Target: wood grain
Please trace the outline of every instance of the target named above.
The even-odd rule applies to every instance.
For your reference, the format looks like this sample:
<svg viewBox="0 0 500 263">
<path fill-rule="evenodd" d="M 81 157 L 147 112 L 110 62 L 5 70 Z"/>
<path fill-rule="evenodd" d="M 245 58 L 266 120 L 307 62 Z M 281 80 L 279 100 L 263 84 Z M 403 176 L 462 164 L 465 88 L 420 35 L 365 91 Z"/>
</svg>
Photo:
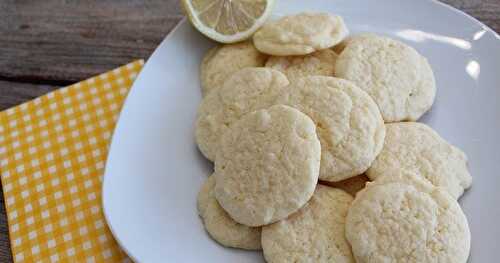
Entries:
<svg viewBox="0 0 500 263">
<path fill-rule="evenodd" d="M 84 79 L 139 58 L 147 58 L 164 37 L 182 17 L 180 7 L 177 0 L 162 0 L 150 1 L 130 0 L 126 1 L 94 0 L 73 1 L 61 0 L 28 1 L 2 0 L 0 4 L 0 80 L 19 80 L 49 84 L 62 85 Z"/>
<path fill-rule="evenodd" d="M 0 81 L 0 111 L 22 103 L 38 97 L 58 88 L 57 86 L 38 84 L 16 82 L 6 81 Z"/>
<path fill-rule="evenodd" d="M 2 0 L 0 4 L 0 74 L 0 80 L 7 80 L 62 85 L 81 80 L 113 68 L 138 58 L 147 58 L 164 37 L 182 17 L 181 10 L 177 0 L 130 0 L 126 1 L 112 0 L 102 1 L 98 0 L 70 1 L 64 0 L 28 1 Z M 487 24 L 495 30 L 500 31 L 500 0 L 443 0 L 443 2 L 450 4 L 474 16 Z"/>
<path fill-rule="evenodd" d="M 19 104 L 58 88 L 109 70 L 138 58 L 148 58 L 155 48 L 182 17 L 179 0 L 15 0 L 0 0 L 0 110 Z M 442 2 L 449 4 L 471 15 L 497 32 L 500 32 L 500 0 L 442 0 Z M 0 262 L 12 262 L 6 217 L 2 192 L 0 199 Z"/>
<path fill-rule="evenodd" d="M 500 33 L 500 0 L 440 0 L 440 1 L 450 5 L 474 17 L 488 26 L 496 32 Z"/>
<path fill-rule="evenodd" d="M 3 192 L 0 188 L 0 193 L 2 197 L 0 201 L 0 262 L 12 262 L 12 258 L 11 254 L 9 237 L 8 230 L 7 216 L 6 215 L 5 206 L 3 198 Z"/>
</svg>

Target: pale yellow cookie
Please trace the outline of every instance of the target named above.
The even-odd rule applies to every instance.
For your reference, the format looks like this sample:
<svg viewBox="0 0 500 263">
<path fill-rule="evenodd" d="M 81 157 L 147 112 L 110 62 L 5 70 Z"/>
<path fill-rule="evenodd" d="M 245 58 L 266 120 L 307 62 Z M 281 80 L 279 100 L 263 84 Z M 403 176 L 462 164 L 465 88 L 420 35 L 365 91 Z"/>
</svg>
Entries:
<svg viewBox="0 0 500 263">
<path fill-rule="evenodd" d="M 306 13 L 308 12 L 286 16 L 266 24 L 254 34 L 253 39 L 255 45 L 258 50 L 264 53 L 277 56 L 300 55 L 304 55 L 312 53 L 316 51 L 329 48 L 335 45 L 341 41 L 347 36 L 348 32 L 343 20 L 340 16 L 331 15 L 326 13 Z"/>
<path fill-rule="evenodd" d="M 318 136 L 321 142 L 322 149 L 320 175 L 320 180 L 329 181 L 340 181 L 361 174 L 366 171 L 382 149 L 385 133 L 385 126 L 379 110 L 368 94 L 359 88 L 352 82 L 338 78 L 319 76 L 313 76 L 300 79 L 290 85 L 278 99 L 277 103 L 291 106 L 305 113 L 316 123 Z"/>
<path fill-rule="evenodd" d="M 434 187 L 414 177 L 405 176 L 399 179 L 387 177 L 377 182 L 369 183 L 365 189 L 358 193 L 349 210 L 346 223 L 346 237 L 350 244 L 357 263 L 400 262 L 416 263 L 425 262 L 456 263 L 466 263 L 469 255 L 471 238 L 467 220 L 458 203 L 446 190 Z"/>
<path fill-rule="evenodd" d="M 291 82 L 297 79 L 304 77 L 321 75 L 326 76 L 333 76 L 335 63 L 337 56 L 331 49 L 325 49 L 303 56 L 287 56 L 283 57 L 277 56 L 272 56 L 266 61 L 266 66 L 280 71 L 285 74 Z"/>
<path fill-rule="evenodd" d="M 268 68 L 245 68 L 235 73 L 225 82 L 224 86 L 207 95 L 202 101 L 199 107 L 196 123 L 195 133 L 196 141 L 201 152 L 210 160 L 214 161 L 219 138 L 223 134 L 224 134 L 230 125 L 246 113 L 274 105 L 275 100 L 280 93 L 284 90 L 289 83 L 285 75 L 278 71 Z"/>
<path fill-rule="evenodd" d="M 307 204 L 297 212 L 285 219 L 270 225 L 263 227 L 262 234 L 262 245 L 266 262 L 273 263 L 304 262 L 326 263 L 331 262 L 354 263 L 354 259 L 349 245 L 344 234 L 346 218 L 349 207 L 353 199 L 349 194 L 339 189 L 318 185 L 314 194 Z"/>
<path fill-rule="evenodd" d="M 308 116 L 293 108 L 281 105 L 276 105 L 267 109 L 263 109 L 250 113 L 231 125 L 221 138 L 215 161 L 216 182 L 215 195 L 220 204 L 236 222 L 250 226 L 259 226 L 269 224 L 284 219 L 299 209 L 309 200 L 313 193 L 318 180 L 321 150 L 314 123 Z"/>
<path fill-rule="evenodd" d="M 203 220 L 205 228 L 213 239 L 224 246 L 252 250 L 261 250 L 261 227 L 249 227 L 235 222 L 224 210 L 218 203 L 214 195 L 213 190 L 215 186 L 215 178 L 213 174 L 205 182 L 199 192 L 197 205 L 199 214 Z"/>
<path fill-rule="evenodd" d="M 215 180 L 213 174 L 203 183 L 203 184 L 200 189 L 197 198 L 197 206 L 198 214 L 203 218 L 206 208 L 207 207 L 213 192 L 213 189 L 215 185 Z"/>
<path fill-rule="evenodd" d="M 329 186 L 341 189 L 354 196 L 365 187 L 367 182 L 369 182 L 369 180 L 367 176 L 363 174 L 341 181 L 337 182 L 333 182 L 321 181 L 321 183 Z"/>
<path fill-rule="evenodd" d="M 251 42 L 243 42 L 241 43 L 224 45 L 215 47 L 209 50 L 204 57 L 200 67 L 200 76 L 203 95 L 207 94 L 213 90 L 221 87 L 226 79 L 231 75 L 241 69 L 249 67 L 260 67 L 264 66 L 267 56 L 261 53 L 255 48 Z"/>
<path fill-rule="evenodd" d="M 346 46 L 355 41 L 372 37 L 377 37 L 377 35 L 372 33 L 370 33 L 364 32 L 366 33 L 361 33 L 353 35 L 351 35 L 345 38 L 343 41 L 336 45 L 332 48 L 335 53 L 337 54 L 341 54 L 343 50 L 344 50 Z"/>
<path fill-rule="evenodd" d="M 445 188 L 454 198 L 458 198 L 463 194 L 464 190 L 470 187 L 472 183 L 472 178 L 467 167 L 467 157 L 461 150 L 447 142 L 442 138 L 431 128 L 423 123 L 409 122 L 403 122 L 401 123 L 392 123 L 386 125 L 386 136 L 383 149 L 366 174 L 371 179 L 376 181 L 380 178 L 389 175 L 391 171 L 400 172 L 409 172 L 418 176 L 432 185 Z"/>
<path fill-rule="evenodd" d="M 419 119 L 424 113 L 430 109 L 434 101 L 436 90 L 435 79 L 431 68 L 426 59 L 413 48 L 401 42 L 385 37 L 378 37 L 372 36 L 353 41 L 342 51 L 337 60 L 334 73 L 337 77 L 353 81 L 370 95 L 379 107 L 385 122 L 414 121 Z"/>
</svg>

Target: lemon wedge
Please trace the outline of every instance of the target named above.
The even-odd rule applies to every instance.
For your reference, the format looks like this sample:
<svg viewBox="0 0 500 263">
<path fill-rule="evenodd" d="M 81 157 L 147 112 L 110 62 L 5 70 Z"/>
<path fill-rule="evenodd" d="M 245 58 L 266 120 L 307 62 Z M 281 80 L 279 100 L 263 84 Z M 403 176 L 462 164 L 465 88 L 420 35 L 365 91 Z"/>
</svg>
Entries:
<svg viewBox="0 0 500 263">
<path fill-rule="evenodd" d="M 232 43 L 244 40 L 248 38 L 261 26 L 262 26 L 270 14 L 274 5 L 274 0 L 181 0 L 183 6 L 189 20 L 201 33 L 216 41 L 224 43 Z"/>
</svg>

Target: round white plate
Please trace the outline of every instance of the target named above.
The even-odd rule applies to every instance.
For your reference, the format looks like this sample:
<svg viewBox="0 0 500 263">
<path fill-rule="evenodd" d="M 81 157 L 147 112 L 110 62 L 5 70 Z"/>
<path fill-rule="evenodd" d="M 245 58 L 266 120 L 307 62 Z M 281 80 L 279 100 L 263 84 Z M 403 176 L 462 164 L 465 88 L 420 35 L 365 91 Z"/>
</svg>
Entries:
<svg viewBox="0 0 500 263">
<path fill-rule="evenodd" d="M 199 187 L 211 172 L 212 166 L 199 154 L 194 141 L 194 121 L 200 99 L 199 66 L 202 56 L 214 43 L 206 39 L 183 20 L 156 50 L 137 79 L 124 107 L 114 135 L 104 177 L 103 196 L 104 211 L 109 225 L 118 241 L 133 258 L 140 262 L 261 262 L 263 258 L 260 253 L 223 248 L 209 238 L 205 232 L 196 210 L 196 198 Z M 445 138 L 465 151 L 469 157 L 469 167 L 474 179 L 472 188 L 461 198 L 460 202 L 469 220 L 472 236 L 471 262 L 492 262 L 498 255 L 500 205 L 500 37 L 485 26 L 465 14 L 434 1 L 394 0 L 365 1 L 361 0 L 282 0 L 277 2 L 275 14 L 280 15 L 305 11 L 324 11 L 342 15 L 352 32 L 368 31 L 387 35 L 409 43 L 429 59 L 436 75 L 438 91 L 433 109 L 420 120 L 429 124 Z"/>
</svg>

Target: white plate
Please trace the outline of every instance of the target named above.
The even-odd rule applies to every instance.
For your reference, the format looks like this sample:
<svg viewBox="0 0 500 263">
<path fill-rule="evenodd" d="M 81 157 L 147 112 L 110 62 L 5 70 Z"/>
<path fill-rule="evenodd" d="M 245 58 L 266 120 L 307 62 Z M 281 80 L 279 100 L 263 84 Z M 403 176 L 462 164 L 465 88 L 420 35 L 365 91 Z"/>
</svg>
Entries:
<svg viewBox="0 0 500 263">
<path fill-rule="evenodd" d="M 201 184 L 211 172 L 212 167 L 199 153 L 194 142 L 194 120 L 201 97 L 198 73 L 200 61 L 204 52 L 214 44 L 197 32 L 184 20 L 163 42 L 148 61 L 128 97 L 115 132 L 107 164 L 103 190 L 104 211 L 109 225 L 118 241 L 131 256 L 141 262 L 262 262 L 260 253 L 223 248 L 210 239 L 205 232 L 196 211 L 196 195 Z M 449 141 L 463 149 L 469 156 L 470 170 L 474 178 L 473 186 L 462 198 L 460 202 L 469 220 L 472 233 L 472 245 L 471 262 L 493 262 L 498 256 L 499 221 L 500 215 L 500 37 L 469 16 L 442 4 L 428 0 L 385 0 L 381 1 L 343 0 L 282 0 L 277 3 L 274 13 L 279 15 L 304 11 L 324 11 L 342 15 L 352 32 L 369 31 L 388 35 L 409 43 L 429 59 L 436 76 L 438 88 L 437 99 L 431 111 L 421 120 L 430 125 Z"/>
</svg>

